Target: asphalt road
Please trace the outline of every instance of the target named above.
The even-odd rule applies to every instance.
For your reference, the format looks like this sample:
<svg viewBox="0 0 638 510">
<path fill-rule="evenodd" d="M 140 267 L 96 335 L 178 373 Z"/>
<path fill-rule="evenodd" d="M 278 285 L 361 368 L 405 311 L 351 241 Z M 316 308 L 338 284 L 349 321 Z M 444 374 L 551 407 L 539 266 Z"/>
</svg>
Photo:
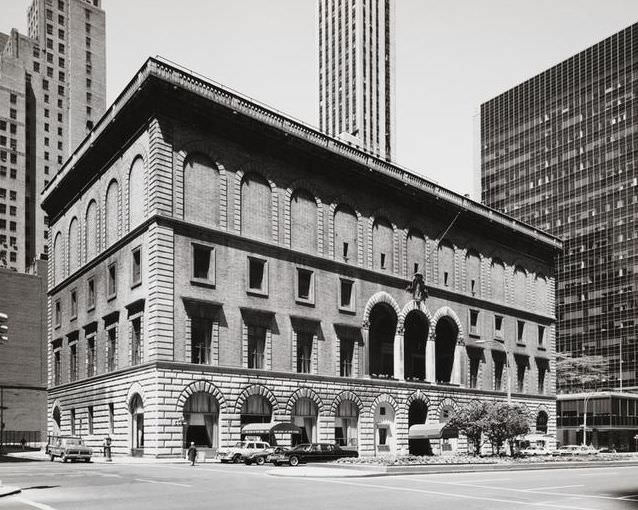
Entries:
<svg viewBox="0 0 638 510">
<path fill-rule="evenodd" d="M 24 491 L 18 495 L 0 498 L 0 510 L 143 509 L 262 509 L 266 510 L 301 509 L 361 510 L 384 509 L 523 509 L 528 508 L 551 509 L 638 509 L 638 467 L 617 467 L 528 471 L 493 472 L 358 478 L 297 478 L 269 476 L 266 472 L 274 469 L 287 470 L 300 468 L 283 467 L 278 468 L 236 465 L 205 464 L 194 467 L 183 464 L 71 464 L 36 462 L 0 464 L 0 478 L 3 484 L 21 487 Z"/>
</svg>

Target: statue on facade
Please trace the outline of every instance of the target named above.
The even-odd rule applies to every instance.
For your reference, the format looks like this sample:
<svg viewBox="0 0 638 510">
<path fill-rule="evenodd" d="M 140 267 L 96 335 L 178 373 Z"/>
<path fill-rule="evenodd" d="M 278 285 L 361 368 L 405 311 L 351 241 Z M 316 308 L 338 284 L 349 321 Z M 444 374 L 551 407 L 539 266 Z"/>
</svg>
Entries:
<svg viewBox="0 0 638 510">
<path fill-rule="evenodd" d="M 425 283 L 424 278 L 422 274 L 417 272 L 413 276 L 412 282 L 410 284 L 406 289 L 406 291 L 411 292 L 413 296 L 413 300 L 419 302 L 423 301 L 428 298 L 428 294 Z"/>
</svg>

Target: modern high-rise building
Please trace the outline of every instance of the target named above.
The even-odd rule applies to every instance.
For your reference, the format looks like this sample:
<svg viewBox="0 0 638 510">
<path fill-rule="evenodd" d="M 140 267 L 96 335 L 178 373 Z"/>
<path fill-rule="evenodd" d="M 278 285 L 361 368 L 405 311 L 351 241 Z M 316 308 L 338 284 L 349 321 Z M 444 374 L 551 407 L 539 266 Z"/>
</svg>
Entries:
<svg viewBox="0 0 638 510">
<path fill-rule="evenodd" d="M 617 392 L 638 390 L 638 345 L 636 334 L 638 255 L 638 232 L 635 220 L 638 212 L 638 110 L 636 100 L 638 92 L 638 24 L 635 24 L 494 98 L 481 106 L 481 195 L 485 204 L 563 239 L 564 251 L 558 261 L 557 313 L 559 322 L 557 350 L 578 357 L 587 356 L 590 360 L 603 359 L 604 376 L 583 387 L 582 380 L 559 388 L 559 392 L 587 391 L 605 389 Z M 589 407 L 594 442 L 634 448 L 638 422 L 635 400 L 607 396 Z M 586 400 L 582 395 L 568 404 L 559 402 L 559 426 L 565 435 L 560 440 L 573 442 L 576 438 L 576 430 L 582 429 Z"/>
<path fill-rule="evenodd" d="M 48 220 L 39 205 L 41 191 L 65 160 L 90 130 L 105 110 L 105 14 L 100 5 L 101 0 L 33 0 L 28 10 L 28 37 L 14 29 L 8 34 L 0 34 L 0 265 L 22 272 L 35 259 L 47 253 Z"/>
<path fill-rule="evenodd" d="M 394 147 L 393 119 L 394 115 L 394 0 L 319 0 L 319 115 L 320 129 L 332 136 L 337 136 L 389 161 Z"/>
</svg>

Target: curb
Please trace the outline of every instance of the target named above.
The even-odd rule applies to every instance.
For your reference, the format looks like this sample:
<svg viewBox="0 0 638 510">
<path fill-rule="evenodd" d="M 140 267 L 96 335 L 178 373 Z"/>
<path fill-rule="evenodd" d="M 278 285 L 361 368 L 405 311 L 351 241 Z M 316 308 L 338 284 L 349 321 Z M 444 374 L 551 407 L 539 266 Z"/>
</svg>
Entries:
<svg viewBox="0 0 638 510">
<path fill-rule="evenodd" d="M 7 486 L 0 486 L 0 498 L 21 493 L 22 489 L 17 487 Z"/>
</svg>

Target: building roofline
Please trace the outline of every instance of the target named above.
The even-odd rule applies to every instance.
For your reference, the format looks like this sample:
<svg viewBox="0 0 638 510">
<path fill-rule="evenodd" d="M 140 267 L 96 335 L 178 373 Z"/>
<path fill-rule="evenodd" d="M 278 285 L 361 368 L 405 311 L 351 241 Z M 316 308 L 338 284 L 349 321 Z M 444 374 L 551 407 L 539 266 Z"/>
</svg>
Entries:
<svg viewBox="0 0 638 510">
<path fill-rule="evenodd" d="M 153 77 L 198 95 L 248 117 L 279 130 L 288 136 L 293 136 L 367 168 L 371 171 L 391 178 L 406 186 L 410 186 L 448 203 L 535 239 L 558 250 L 562 248 L 562 241 L 558 238 L 445 188 L 430 180 L 415 174 L 406 168 L 386 161 L 334 137 L 322 133 L 318 129 L 211 80 L 161 57 L 149 57 L 97 123 L 94 128 L 82 141 L 42 192 L 42 201 L 46 202 L 54 189 L 66 179 L 71 170 L 97 140 L 106 128 L 126 106 L 131 99 L 149 78 Z"/>
<path fill-rule="evenodd" d="M 582 400 L 587 397 L 590 401 L 593 398 L 601 398 L 614 397 L 635 399 L 638 400 L 638 394 L 636 393 L 625 392 L 609 390 L 604 391 L 586 392 L 577 393 L 557 394 L 557 400 L 563 401 L 576 400 Z"/>
</svg>

